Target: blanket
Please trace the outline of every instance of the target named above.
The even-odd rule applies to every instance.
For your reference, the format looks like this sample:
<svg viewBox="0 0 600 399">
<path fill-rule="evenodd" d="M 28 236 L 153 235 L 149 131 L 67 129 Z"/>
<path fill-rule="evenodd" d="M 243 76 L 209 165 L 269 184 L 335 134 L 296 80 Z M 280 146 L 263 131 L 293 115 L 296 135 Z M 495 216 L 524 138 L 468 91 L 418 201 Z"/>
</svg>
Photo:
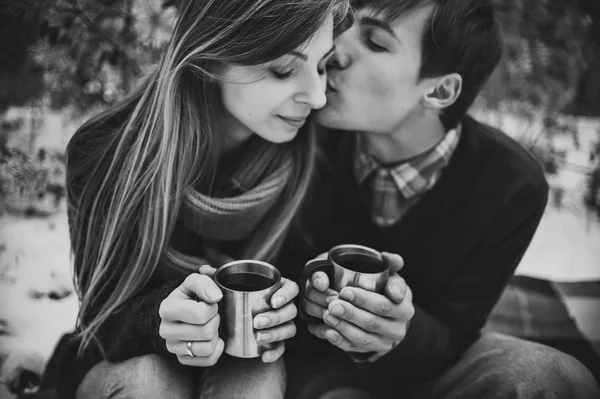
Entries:
<svg viewBox="0 0 600 399">
<path fill-rule="evenodd" d="M 494 331 L 546 344 L 574 356 L 590 369 L 600 383 L 600 281 L 560 283 L 523 276 L 514 276 L 492 312 L 484 331 Z"/>
</svg>

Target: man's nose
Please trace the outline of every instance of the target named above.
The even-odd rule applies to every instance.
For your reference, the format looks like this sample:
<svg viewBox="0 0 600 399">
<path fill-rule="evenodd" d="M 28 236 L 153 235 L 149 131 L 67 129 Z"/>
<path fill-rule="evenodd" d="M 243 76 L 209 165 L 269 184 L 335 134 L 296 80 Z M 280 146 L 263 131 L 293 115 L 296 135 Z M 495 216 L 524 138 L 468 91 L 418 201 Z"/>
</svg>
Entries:
<svg viewBox="0 0 600 399">
<path fill-rule="evenodd" d="M 347 31 L 342 34 L 336 39 L 336 45 L 334 53 L 327 63 L 326 67 L 328 70 L 333 69 L 346 69 L 350 64 L 351 60 L 350 55 L 347 44 L 342 40 L 343 36 L 347 34 Z"/>
</svg>

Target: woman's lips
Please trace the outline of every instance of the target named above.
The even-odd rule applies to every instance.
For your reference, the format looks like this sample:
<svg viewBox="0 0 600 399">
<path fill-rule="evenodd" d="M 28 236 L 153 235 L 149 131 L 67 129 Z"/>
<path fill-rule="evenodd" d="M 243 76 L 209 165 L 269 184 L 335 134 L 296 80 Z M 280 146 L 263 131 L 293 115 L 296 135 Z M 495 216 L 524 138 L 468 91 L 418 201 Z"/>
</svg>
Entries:
<svg viewBox="0 0 600 399">
<path fill-rule="evenodd" d="M 302 127 L 306 120 L 306 117 L 286 117 L 279 115 L 276 116 L 282 120 L 282 121 L 295 128 L 299 128 Z"/>
</svg>

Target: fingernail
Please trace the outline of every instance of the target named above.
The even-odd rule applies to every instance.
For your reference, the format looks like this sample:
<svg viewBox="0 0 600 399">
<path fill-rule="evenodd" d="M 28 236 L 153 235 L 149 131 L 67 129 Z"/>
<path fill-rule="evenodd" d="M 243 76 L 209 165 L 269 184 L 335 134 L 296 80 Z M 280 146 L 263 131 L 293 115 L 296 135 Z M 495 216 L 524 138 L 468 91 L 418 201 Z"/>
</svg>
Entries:
<svg viewBox="0 0 600 399">
<path fill-rule="evenodd" d="M 399 298 L 403 298 L 404 296 L 401 289 L 399 285 L 395 284 L 391 284 L 389 288 L 390 292 L 399 297 Z"/>
<path fill-rule="evenodd" d="M 274 308 L 278 308 L 285 304 L 285 299 L 283 296 L 279 296 L 279 295 L 272 299 L 272 305 Z"/>
<path fill-rule="evenodd" d="M 332 313 L 339 316 L 339 315 L 343 315 L 345 313 L 345 309 L 343 305 L 339 304 L 336 304 L 331 310 Z"/>
<path fill-rule="evenodd" d="M 205 291 L 206 294 L 209 299 L 214 300 L 220 299 L 222 296 L 222 294 L 219 289 L 218 289 L 214 287 L 208 287 Z"/>
<path fill-rule="evenodd" d="M 339 335 L 335 332 L 331 330 L 329 330 L 325 332 L 325 338 L 329 341 L 333 343 L 337 342 L 339 339 Z"/>
<path fill-rule="evenodd" d="M 334 300 L 338 299 L 338 296 L 336 295 L 332 295 L 328 297 L 325 300 L 328 305 L 330 303 Z"/>
<path fill-rule="evenodd" d="M 350 289 L 343 289 L 340 294 L 340 297 L 348 301 L 352 301 L 353 300 L 355 296 L 353 291 Z"/>
<path fill-rule="evenodd" d="M 318 278 L 316 279 L 315 280 L 315 287 L 320 290 L 323 290 L 324 288 L 325 283 L 323 279 L 322 278 Z"/>
<path fill-rule="evenodd" d="M 266 332 L 262 332 L 257 334 L 257 342 L 262 342 L 269 341 L 273 338 L 272 337 L 271 333 Z"/>
<path fill-rule="evenodd" d="M 326 320 L 328 324 L 337 325 L 339 322 L 339 320 L 335 317 L 330 314 L 328 314 L 325 316 L 325 320 Z"/>
<path fill-rule="evenodd" d="M 255 328 L 262 328 L 267 326 L 270 324 L 270 320 L 268 318 L 261 316 L 257 316 L 259 317 L 256 317 L 254 322 L 255 326 Z"/>
<path fill-rule="evenodd" d="M 263 361 L 263 362 L 267 362 L 267 363 L 272 361 L 272 355 L 270 353 L 266 353 L 265 355 L 264 353 L 262 357 Z"/>
</svg>

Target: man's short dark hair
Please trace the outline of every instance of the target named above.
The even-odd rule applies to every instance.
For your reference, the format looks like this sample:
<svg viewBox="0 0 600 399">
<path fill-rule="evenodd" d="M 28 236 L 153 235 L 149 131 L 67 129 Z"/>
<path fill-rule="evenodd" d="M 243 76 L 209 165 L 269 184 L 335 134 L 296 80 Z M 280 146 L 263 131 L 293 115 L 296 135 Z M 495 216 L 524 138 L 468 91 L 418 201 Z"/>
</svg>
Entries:
<svg viewBox="0 0 600 399">
<path fill-rule="evenodd" d="M 434 77 L 452 73 L 459 73 L 463 79 L 462 92 L 456 102 L 442 112 L 441 119 L 445 126 L 449 128 L 455 126 L 468 110 L 499 62 L 502 54 L 502 42 L 499 28 L 494 16 L 494 8 L 490 0 L 359 0 L 354 4 L 357 9 L 367 6 L 373 7 L 376 12 L 388 21 L 392 21 L 408 11 L 431 4 L 434 8 L 429 19 L 425 24 L 422 41 L 422 62 L 420 72 L 420 78 Z"/>
</svg>

